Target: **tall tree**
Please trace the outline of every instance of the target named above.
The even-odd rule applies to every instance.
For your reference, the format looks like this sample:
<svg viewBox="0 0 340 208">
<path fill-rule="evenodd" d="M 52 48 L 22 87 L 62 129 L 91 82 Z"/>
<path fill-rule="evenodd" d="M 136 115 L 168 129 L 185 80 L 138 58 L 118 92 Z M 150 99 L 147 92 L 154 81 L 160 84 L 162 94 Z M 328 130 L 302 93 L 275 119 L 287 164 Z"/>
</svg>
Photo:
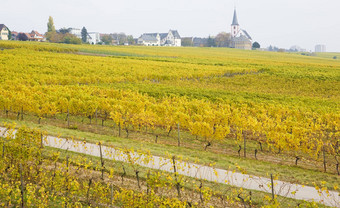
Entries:
<svg viewBox="0 0 340 208">
<path fill-rule="evenodd" d="M 185 38 L 181 38 L 181 42 L 182 46 L 186 47 L 191 46 L 193 46 L 193 38 L 189 37 L 183 37 Z"/>
<path fill-rule="evenodd" d="M 127 37 L 127 41 L 129 45 L 134 45 L 135 43 L 135 41 L 132 35 L 128 35 Z"/>
<path fill-rule="evenodd" d="M 49 18 L 47 25 L 48 29 L 47 31 L 50 32 L 54 32 L 55 30 L 54 22 L 52 17 L 50 15 Z"/>
<path fill-rule="evenodd" d="M 216 46 L 215 41 L 215 39 L 213 37 L 209 36 L 207 41 L 207 45 L 205 46 L 210 47 L 215 47 Z"/>
<path fill-rule="evenodd" d="M 84 26 L 81 31 L 81 34 L 82 40 L 85 44 L 87 42 L 87 38 L 88 34 L 87 30 Z"/>
<path fill-rule="evenodd" d="M 104 44 L 107 45 L 111 45 L 113 40 L 112 36 L 110 35 L 103 35 L 101 38 L 102 42 L 106 43 Z"/>
<path fill-rule="evenodd" d="M 10 31 L 7 27 L 8 31 L 8 40 L 12 40 L 12 36 L 11 29 Z"/>
<path fill-rule="evenodd" d="M 120 33 L 118 34 L 117 35 L 119 44 L 118 42 L 119 45 L 125 45 L 123 44 L 127 43 L 127 37 L 125 33 Z"/>
<path fill-rule="evenodd" d="M 218 34 L 215 38 L 215 42 L 217 47 L 230 47 L 231 40 L 231 36 L 230 33 L 222 32 Z"/>
<path fill-rule="evenodd" d="M 58 32 L 64 34 L 70 33 L 70 29 L 65 28 L 61 28 L 61 30 L 60 28 Z"/>
<path fill-rule="evenodd" d="M 258 42 L 254 42 L 252 46 L 253 49 L 257 49 L 260 48 L 260 44 Z"/>
</svg>

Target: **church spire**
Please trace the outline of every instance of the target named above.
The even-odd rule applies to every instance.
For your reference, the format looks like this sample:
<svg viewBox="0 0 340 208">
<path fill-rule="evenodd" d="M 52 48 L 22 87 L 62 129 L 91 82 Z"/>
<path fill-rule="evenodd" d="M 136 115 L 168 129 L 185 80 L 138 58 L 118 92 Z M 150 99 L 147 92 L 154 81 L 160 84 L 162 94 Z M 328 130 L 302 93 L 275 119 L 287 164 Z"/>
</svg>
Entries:
<svg viewBox="0 0 340 208">
<path fill-rule="evenodd" d="M 236 7 L 234 10 L 234 14 L 233 19 L 232 26 L 235 25 L 239 26 L 237 25 L 239 25 L 238 22 L 236 11 Z"/>
</svg>

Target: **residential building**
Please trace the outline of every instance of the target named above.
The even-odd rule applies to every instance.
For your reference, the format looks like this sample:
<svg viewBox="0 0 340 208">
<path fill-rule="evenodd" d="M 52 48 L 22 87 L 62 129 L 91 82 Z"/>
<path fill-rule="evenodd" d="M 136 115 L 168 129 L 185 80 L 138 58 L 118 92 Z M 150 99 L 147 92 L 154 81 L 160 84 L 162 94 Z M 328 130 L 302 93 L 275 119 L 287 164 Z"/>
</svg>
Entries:
<svg viewBox="0 0 340 208">
<path fill-rule="evenodd" d="M 19 33 L 14 31 L 11 31 L 11 39 L 14 40 L 18 40 L 18 37 Z"/>
<path fill-rule="evenodd" d="M 46 41 L 45 36 L 34 30 L 32 30 L 32 32 L 30 34 L 31 38 L 30 36 L 30 41 L 37 41 L 39 42 Z"/>
<path fill-rule="evenodd" d="M 18 34 L 18 40 L 23 41 L 30 41 L 31 35 L 28 33 L 24 33 L 22 32 Z"/>
<path fill-rule="evenodd" d="M 151 46 L 173 46 L 180 47 L 181 45 L 181 38 L 177 30 L 171 30 L 167 33 L 145 33 L 138 38 L 138 44 L 142 45 Z"/>
<path fill-rule="evenodd" d="M 92 32 L 88 33 L 88 41 L 89 43 L 94 45 L 99 43 L 101 41 L 100 38 L 100 34 L 97 32 Z"/>
<path fill-rule="evenodd" d="M 231 48 L 235 48 L 239 49 L 250 50 L 252 49 L 252 39 L 250 35 L 249 35 L 247 31 L 241 28 L 238 22 L 236 10 L 235 8 L 234 13 L 233 20 L 231 26 Z"/>
<path fill-rule="evenodd" d="M 138 37 L 138 43 L 139 45 L 152 46 L 160 46 L 160 34 L 156 33 L 147 33 L 143 34 L 139 39 Z"/>
<path fill-rule="evenodd" d="M 87 42 L 91 44 L 98 44 L 96 43 L 100 42 L 100 34 L 96 32 L 91 32 L 87 34 Z M 82 39 L 81 29 L 75 28 L 68 28 L 69 33 L 76 36 L 77 38 Z"/>
<path fill-rule="evenodd" d="M 299 47 L 301 46 L 295 45 L 293 46 L 291 46 L 289 50 L 289 51 L 294 52 L 306 52 L 307 50 L 303 48 Z"/>
<path fill-rule="evenodd" d="M 8 40 L 9 30 L 4 24 L 0 24 L 0 40 Z"/>
<path fill-rule="evenodd" d="M 315 52 L 326 52 L 326 46 L 324 45 L 318 44 L 320 45 L 316 45 L 315 48 Z"/>
<path fill-rule="evenodd" d="M 45 36 L 34 30 L 33 29 L 31 33 L 20 33 L 14 32 L 15 35 L 13 37 L 14 40 L 29 41 L 35 41 L 39 42 L 46 41 L 46 40 Z"/>
<path fill-rule="evenodd" d="M 73 28 L 68 28 L 70 34 L 72 34 L 76 36 L 76 37 L 81 39 L 82 38 L 81 33 L 81 29 Z"/>
</svg>

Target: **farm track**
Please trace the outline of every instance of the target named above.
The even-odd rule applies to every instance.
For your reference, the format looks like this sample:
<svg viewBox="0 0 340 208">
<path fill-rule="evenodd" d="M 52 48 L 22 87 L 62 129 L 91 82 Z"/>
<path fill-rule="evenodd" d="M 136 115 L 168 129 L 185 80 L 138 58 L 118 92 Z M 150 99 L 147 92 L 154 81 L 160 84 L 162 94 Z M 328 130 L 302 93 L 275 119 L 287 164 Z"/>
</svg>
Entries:
<svg viewBox="0 0 340 208">
<path fill-rule="evenodd" d="M 268 193 L 272 193 L 271 184 L 271 179 L 220 169 L 176 160 L 175 163 L 178 174 L 195 178 L 243 188 L 247 189 L 260 191 Z M 313 187 L 276 180 L 274 180 L 274 193 L 281 196 L 298 200 L 313 201 L 329 206 L 336 207 L 340 207 L 340 193 L 335 191 L 330 191 L 318 190 Z M 172 159 L 155 156 L 148 157 L 145 155 L 134 152 L 125 152 L 125 151 L 106 146 L 101 146 L 103 158 L 108 159 L 112 159 L 117 161 L 128 162 L 128 157 L 135 158 L 136 163 L 144 167 L 170 172 L 174 171 Z M 99 144 L 88 143 L 77 140 L 73 140 L 51 136 L 46 136 L 42 142 L 46 146 L 68 151 L 80 153 L 98 157 L 101 155 Z M 0 126 L 0 134 L 3 135 L 7 129 Z"/>
</svg>

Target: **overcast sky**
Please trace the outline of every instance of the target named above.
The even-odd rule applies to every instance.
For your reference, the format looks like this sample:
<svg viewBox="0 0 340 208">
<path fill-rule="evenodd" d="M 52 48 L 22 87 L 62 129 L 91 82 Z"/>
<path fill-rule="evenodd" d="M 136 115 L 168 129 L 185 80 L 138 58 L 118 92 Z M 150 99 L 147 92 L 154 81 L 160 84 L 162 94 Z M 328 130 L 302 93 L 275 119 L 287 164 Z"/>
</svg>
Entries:
<svg viewBox="0 0 340 208">
<path fill-rule="evenodd" d="M 233 15 L 234 5 L 236 5 L 239 23 L 242 28 L 248 31 L 252 38 L 260 43 L 263 48 L 272 45 L 284 48 L 289 48 L 293 45 L 297 45 L 308 50 L 314 50 L 315 44 L 325 44 L 328 51 L 340 51 L 340 0 L 119 0 L 26 0 L 1 0 L 0 13 L 0 21 L 12 30 L 22 32 L 28 32 L 34 29 L 42 33 L 46 32 L 48 17 L 52 16 L 57 29 L 64 27 L 71 27 L 80 28 L 84 25 L 88 31 L 105 33 L 122 32 L 138 37 L 144 32 L 166 32 L 170 29 L 177 29 L 182 37 L 194 36 L 199 37 L 206 37 L 210 35 L 215 35 L 223 31 L 229 32 Z"/>
</svg>

